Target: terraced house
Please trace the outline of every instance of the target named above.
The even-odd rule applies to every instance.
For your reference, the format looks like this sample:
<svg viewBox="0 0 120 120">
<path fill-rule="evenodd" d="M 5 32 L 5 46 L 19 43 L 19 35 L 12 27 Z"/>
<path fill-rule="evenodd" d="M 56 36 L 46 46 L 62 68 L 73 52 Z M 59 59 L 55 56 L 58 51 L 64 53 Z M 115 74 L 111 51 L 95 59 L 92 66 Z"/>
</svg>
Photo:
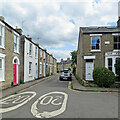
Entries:
<svg viewBox="0 0 120 120">
<path fill-rule="evenodd" d="M 39 47 L 38 54 L 39 57 L 38 62 L 38 70 L 39 78 L 43 77 L 43 52 L 42 48 Z"/>
<path fill-rule="evenodd" d="M 32 40 L 32 38 L 30 38 L 28 34 L 27 38 L 25 35 L 22 35 L 21 40 L 21 81 L 28 82 L 33 80 L 38 79 L 38 56 L 39 48 L 39 44 L 34 43 Z"/>
<path fill-rule="evenodd" d="M 5 21 L 3 16 L 0 16 L 0 82 L 2 83 L 1 86 L 3 88 L 10 87 L 8 86 L 19 84 L 20 82 L 20 38 L 22 31 L 21 29 L 17 29 L 17 28 L 15 29 L 7 23 Z"/>
<path fill-rule="evenodd" d="M 115 66 L 114 66 L 116 62 L 120 57 L 120 16 L 119 19 L 117 23 L 117 26 L 113 27 L 112 26 L 108 27 L 109 26 L 105 27 L 80 27 L 79 36 L 78 46 L 77 57 L 77 75 L 82 79 L 88 81 L 93 81 L 93 71 L 95 67 L 99 67 L 99 66 L 108 68 L 110 70 L 114 72 L 116 76 L 116 71 Z"/>
</svg>

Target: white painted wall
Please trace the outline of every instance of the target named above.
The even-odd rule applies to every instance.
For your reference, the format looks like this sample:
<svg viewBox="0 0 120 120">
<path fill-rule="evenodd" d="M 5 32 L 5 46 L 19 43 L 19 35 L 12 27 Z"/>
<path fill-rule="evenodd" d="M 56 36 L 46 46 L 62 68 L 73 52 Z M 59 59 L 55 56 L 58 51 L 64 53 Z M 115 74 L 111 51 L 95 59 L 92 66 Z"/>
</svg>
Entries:
<svg viewBox="0 0 120 120">
<path fill-rule="evenodd" d="M 25 38 L 25 43 L 24 58 L 24 82 L 27 82 L 35 79 L 36 77 L 36 62 L 38 67 L 38 47 L 31 42 Z M 30 57 L 29 52 L 29 46 L 30 42 L 32 45 L 32 54 Z M 32 70 L 31 74 L 29 74 L 29 62 L 32 62 Z M 37 47 L 37 57 L 35 57 L 35 47 Z M 38 79 L 38 76 L 37 77 Z"/>
</svg>

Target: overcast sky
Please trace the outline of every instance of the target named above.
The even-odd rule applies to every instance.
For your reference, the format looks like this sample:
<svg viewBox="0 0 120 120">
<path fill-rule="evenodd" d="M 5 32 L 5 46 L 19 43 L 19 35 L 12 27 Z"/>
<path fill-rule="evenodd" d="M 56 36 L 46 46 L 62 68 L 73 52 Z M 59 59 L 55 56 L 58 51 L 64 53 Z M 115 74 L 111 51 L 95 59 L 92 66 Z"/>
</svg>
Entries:
<svg viewBox="0 0 120 120">
<path fill-rule="evenodd" d="M 74 50 L 77 50 L 78 43 L 78 39 L 79 27 L 84 26 L 108 26 L 106 25 L 116 26 L 116 23 L 118 19 L 118 1 L 120 0 L 0 0 L 0 15 L 4 16 L 6 22 L 15 28 L 17 26 L 23 29 L 23 34 L 27 35 L 28 34 L 32 37 L 33 41 L 39 43 L 41 47 L 45 49 L 46 48 L 49 53 L 53 54 L 54 58 L 55 56 L 59 62 L 61 58 L 65 59 L 70 56 L 70 52 Z"/>
</svg>

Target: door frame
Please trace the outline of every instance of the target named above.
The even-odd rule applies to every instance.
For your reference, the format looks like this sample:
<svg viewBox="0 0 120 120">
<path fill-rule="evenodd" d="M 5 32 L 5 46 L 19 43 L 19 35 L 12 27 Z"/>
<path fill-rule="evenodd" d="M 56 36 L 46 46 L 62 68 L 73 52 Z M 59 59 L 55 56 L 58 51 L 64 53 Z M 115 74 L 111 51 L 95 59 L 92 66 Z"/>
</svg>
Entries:
<svg viewBox="0 0 120 120">
<path fill-rule="evenodd" d="M 86 62 L 85 65 L 85 79 L 88 81 L 93 81 L 93 76 L 92 74 L 92 79 L 87 79 L 87 63 L 91 63 L 93 67 L 93 68 L 90 68 L 94 70 L 94 63 L 94 59 L 93 62 Z M 92 72 L 93 72 L 93 71 L 92 70 Z"/>
<path fill-rule="evenodd" d="M 20 62 L 18 57 L 16 55 L 13 59 L 12 64 L 13 62 L 13 85 L 14 83 L 14 64 L 16 64 L 16 66 L 17 72 L 16 70 L 17 74 L 17 79 L 16 77 L 17 81 L 16 79 L 16 84 L 20 83 L 18 81 L 19 70 L 19 66 Z"/>
</svg>

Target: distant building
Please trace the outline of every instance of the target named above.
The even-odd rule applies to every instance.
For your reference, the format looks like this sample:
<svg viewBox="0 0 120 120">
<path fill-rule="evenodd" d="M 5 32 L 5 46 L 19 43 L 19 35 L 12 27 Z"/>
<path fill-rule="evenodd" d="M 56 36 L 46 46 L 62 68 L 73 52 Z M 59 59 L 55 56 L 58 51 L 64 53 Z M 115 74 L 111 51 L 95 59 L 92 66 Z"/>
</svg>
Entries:
<svg viewBox="0 0 120 120">
<path fill-rule="evenodd" d="M 70 68 L 71 69 L 72 60 L 69 59 L 71 58 L 67 58 L 67 60 L 65 60 L 61 59 L 61 62 L 58 62 L 57 65 L 57 71 L 59 71 L 59 72 L 65 69 L 69 69 Z"/>
</svg>

